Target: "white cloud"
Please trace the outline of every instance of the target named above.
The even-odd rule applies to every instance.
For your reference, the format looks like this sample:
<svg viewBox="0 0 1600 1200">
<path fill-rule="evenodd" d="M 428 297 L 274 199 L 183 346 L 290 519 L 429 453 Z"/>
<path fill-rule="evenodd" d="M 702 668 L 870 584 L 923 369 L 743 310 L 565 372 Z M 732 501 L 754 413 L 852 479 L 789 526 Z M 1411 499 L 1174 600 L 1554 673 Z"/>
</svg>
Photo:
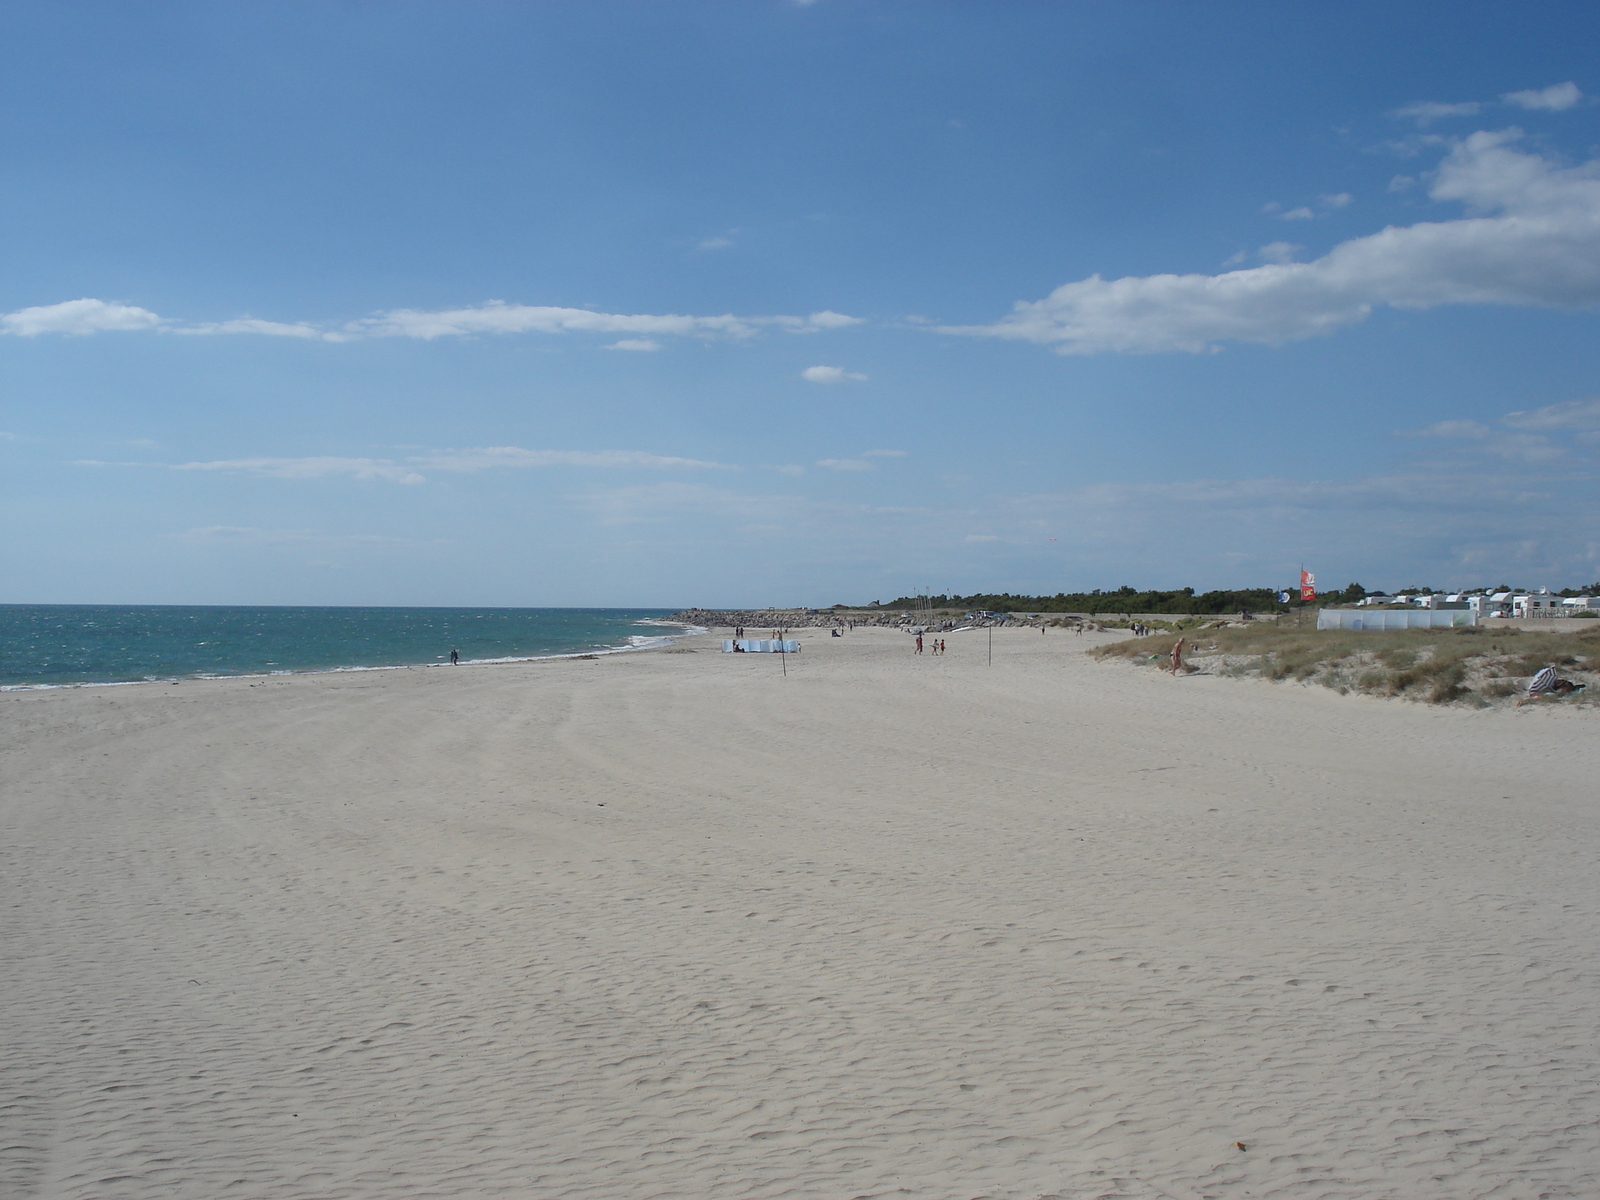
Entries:
<svg viewBox="0 0 1600 1200">
<path fill-rule="evenodd" d="M 87 298 L 49 305 L 28 307 L 0 316 L 0 332 L 18 336 L 31 337 L 46 333 L 80 335 L 109 331 L 135 331 L 156 329 L 164 323 L 158 315 L 143 308 Z"/>
<path fill-rule="evenodd" d="M 862 452 L 861 457 L 903 458 L 908 456 L 909 451 L 894 449 L 875 449 Z"/>
<path fill-rule="evenodd" d="M 1468 420 L 1444 420 L 1415 431 L 1404 431 L 1405 436 L 1430 437 L 1452 439 L 1484 439 L 1491 433 L 1488 427 L 1476 421 Z"/>
<path fill-rule="evenodd" d="M 805 320 L 805 324 L 817 330 L 843 328 L 863 323 L 865 319 L 850 316 L 829 310 L 823 310 L 810 314 Z M 785 322 L 793 318 L 779 318 Z"/>
<path fill-rule="evenodd" d="M 811 382 L 822 383 L 838 383 L 846 380 L 863 381 L 868 378 L 865 374 L 846 372 L 843 368 L 835 366 L 818 365 L 807 368 L 801 372 L 801 377 Z"/>
<path fill-rule="evenodd" d="M 1600 395 L 1560 403 L 1528 411 L 1515 411 L 1501 418 L 1501 423 L 1514 428 L 1529 430 L 1564 430 L 1589 431 L 1600 430 Z"/>
<path fill-rule="evenodd" d="M 831 470 L 845 472 L 854 472 L 869 471 L 873 469 L 872 464 L 861 459 L 824 459 L 817 461 L 817 465 Z"/>
<path fill-rule="evenodd" d="M 1106 280 L 1098 275 L 1062 286 L 1042 301 L 1018 302 L 1010 315 L 988 326 L 939 326 L 941 332 L 1024 340 L 1053 346 L 1059 353 L 1205 351 L 1226 340 L 1275 343 L 1327 333 L 1364 320 L 1377 304 L 1418 310 L 1446 304 L 1490 304 L 1582 308 L 1600 304 L 1600 160 L 1568 168 L 1513 147 L 1521 131 L 1477 132 L 1455 145 L 1436 174 L 1429 194 L 1438 201 L 1459 201 L 1485 215 L 1399 227 L 1347 241 L 1313 262 L 1273 264 L 1216 275 L 1162 275 Z"/>
<path fill-rule="evenodd" d="M 1530 465 L 1549 463 L 1568 457 L 1568 450 L 1545 437 L 1534 434 L 1518 434 L 1496 433 L 1483 442 L 1483 452 L 1505 459 Z"/>
<path fill-rule="evenodd" d="M 1264 261 L 1272 263 L 1285 263 L 1293 261 L 1297 253 L 1305 248 L 1304 246 L 1283 241 L 1277 241 L 1261 246 L 1257 252 L 1258 256 Z"/>
<path fill-rule="evenodd" d="M 1418 430 L 1402 431 L 1402 436 L 1442 439 L 1462 443 L 1456 450 L 1457 455 L 1497 459 L 1534 466 L 1549 464 L 1572 457 L 1574 449 L 1581 449 L 1594 431 L 1600 430 L 1600 397 L 1589 397 L 1532 410 L 1508 413 L 1497 421 L 1498 428 L 1473 420 L 1464 419 L 1440 421 Z M 1560 439 L 1563 434 L 1577 435 L 1565 445 Z"/>
<path fill-rule="evenodd" d="M 1324 194 L 1319 197 L 1319 203 L 1325 208 L 1332 210 L 1348 207 L 1353 201 L 1353 196 L 1349 193 L 1339 193 L 1337 194 Z"/>
<path fill-rule="evenodd" d="M 1413 431 L 1402 431 L 1402 436 L 1437 438 L 1464 443 L 1461 452 L 1474 456 L 1495 458 L 1532 465 L 1551 462 L 1567 457 L 1567 449 L 1538 434 L 1512 433 L 1493 429 L 1472 420 L 1447 420 Z"/>
<path fill-rule="evenodd" d="M 480 334 L 555 333 L 572 332 L 707 337 L 747 338 L 768 327 L 793 332 L 813 332 L 861 323 L 861 319 L 825 310 L 806 317 L 786 316 L 740 318 L 730 314 L 713 316 L 617 314 L 565 307 L 508 304 L 502 301 L 490 301 L 476 307 L 439 311 L 399 309 L 347 324 L 346 331 L 357 335 L 410 337 L 430 340 L 440 337 Z"/>
<path fill-rule="evenodd" d="M 532 450 L 513 446 L 503 446 L 444 451 L 428 455 L 412 456 L 407 461 L 419 469 L 471 472 L 489 469 L 567 466 L 612 468 L 691 469 L 734 469 L 714 462 L 625 450 L 587 451 Z"/>
<path fill-rule="evenodd" d="M 1401 108 L 1395 111 L 1394 116 L 1415 120 L 1419 126 L 1425 126 L 1436 120 L 1452 117 L 1477 115 L 1484 106 L 1477 102 L 1448 103 L 1426 102 L 1419 102 Z"/>
<path fill-rule="evenodd" d="M 307 323 L 283 323 L 251 318 L 240 318 L 232 320 L 184 326 L 171 326 L 168 332 L 189 335 L 251 334 L 288 337 L 339 342 L 350 340 L 348 334 L 321 330 Z"/>
<path fill-rule="evenodd" d="M 1314 219 L 1315 213 L 1308 207 L 1299 207 L 1283 213 L 1281 219 L 1286 220 L 1309 220 Z"/>
<path fill-rule="evenodd" d="M 697 248 L 701 250 L 715 250 L 730 247 L 735 244 L 731 238 L 723 236 L 713 236 L 700 241 Z"/>
<path fill-rule="evenodd" d="M 273 478 L 299 480 L 344 476 L 360 480 L 383 480 L 405 484 L 421 484 L 425 478 L 409 467 L 382 459 L 318 456 L 299 458 L 270 458 L 266 457 L 177 464 L 174 469 L 192 471 L 212 471 L 263 476 Z"/>
<path fill-rule="evenodd" d="M 250 334 L 339 342 L 365 337 L 408 337 L 428 340 L 479 334 L 556 333 L 632 334 L 609 347 L 624 350 L 658 350 L 651 336 L 675 336 L 748 338 L 770 328 L 792 333 L 815 333 L 863 323 L 863 319 L 825 309 L 805 317 L 788 315 L 752 317 L 637 314 L 616 314 L 564 307 L 517 305 L 492 300 L 476 307 L 439 311 L 397 309 L 345 324 L 341 329 L 324 329 L 308 322 L 279 322 L 247 317 L 218 322 L 179 323 L 138 307 L 87 298 L 55 304 L 31 307 L 0 315 L 0 333 L 31 337 L 42 333 L 83 334 L 120 330 L 149 330 L 188 335 Z"/>
<path fill-rule="evenodd" d="M 490 301 L 480 306 L 453 310 L 429 311 L 398 309 L 346 325 L 349 332 L 371 336 L 398 336 L 430 340 L 440 337 L 479 334 L 552 333 L 573 332 L 742 337 L 754 334 L 755 326 L 730 314 L 706 317 L 678 315 L 616 314 L 556 306 L 533 306 Z"/>
<path fill-rule="evenodd" d="M 1564 111 L 1573 107 L 1583 98 L 1583 94 L 1575 84 L 1569 81 L 1542 89 L 1520 91 L 1503 94 L 1501 98 L 1505 103 L 1530 110 Z"/>
<path fill-rule="evenodd" d="M 486 470 L 561 467 L 712 470 L 738 470 L 715 462 L 626 450 L 592 451 L 533 450 L 512 446 L 448 450 L 409 457 L 400 461 L 382 458 L 317 456 L 295 458 L 263 457 L 171 464 L 172 470 L 211 471 L 295 480 L 342 477 L 365 481 L 377 480 L 406 484 L 425 483 L 425 472 L 473 473 Z M 79 465 L 161 466 L 166 464 L 85 463 Z"/>
</svg>

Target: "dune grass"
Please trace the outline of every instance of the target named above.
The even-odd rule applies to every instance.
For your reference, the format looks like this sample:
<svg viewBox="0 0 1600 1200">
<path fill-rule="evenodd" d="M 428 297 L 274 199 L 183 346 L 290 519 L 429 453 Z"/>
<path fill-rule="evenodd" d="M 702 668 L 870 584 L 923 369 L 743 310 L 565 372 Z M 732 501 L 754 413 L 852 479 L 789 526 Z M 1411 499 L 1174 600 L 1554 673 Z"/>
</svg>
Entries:
<svg viewBox="0 0 1600 1200">
<path fill-rule="evenodd" d="M 1523 693 L 1532 674 L 1552 663 L 1563 677 L 1589 684 L 1591 691 L 1553 702 L 1594 704 L 1600 695 L 1600 627 L 1575 633 L 1546 633 L 1484 627 L 1388 631 L 1316 630 L 1264 622 L 1193 630 L 1186 658 L 1188 670 L 1320 684 L 1341 692 L 1480 706 L 1504 701 Z M 1097 647 L 1093 654 L 1164 666 L 1173 640 L 1171 631 Z"/>
</svg>

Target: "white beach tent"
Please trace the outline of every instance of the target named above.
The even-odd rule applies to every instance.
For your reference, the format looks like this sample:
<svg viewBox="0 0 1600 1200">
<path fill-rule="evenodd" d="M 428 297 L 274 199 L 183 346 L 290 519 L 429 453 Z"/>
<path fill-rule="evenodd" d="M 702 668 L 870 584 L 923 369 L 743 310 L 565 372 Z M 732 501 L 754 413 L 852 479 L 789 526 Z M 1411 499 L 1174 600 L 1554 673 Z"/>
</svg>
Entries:
<svg viewBox="0 0 1600 1200">
<path fill-rule="evenodd" d="M 1380 630 L 1468 626 L 1477 624 L 1477 613 L 1467 609 L 1433 610 L 1428 609 L 1363 611 L 1335 609 L 1318 610 L 1317 629 Z"/>
</svg>

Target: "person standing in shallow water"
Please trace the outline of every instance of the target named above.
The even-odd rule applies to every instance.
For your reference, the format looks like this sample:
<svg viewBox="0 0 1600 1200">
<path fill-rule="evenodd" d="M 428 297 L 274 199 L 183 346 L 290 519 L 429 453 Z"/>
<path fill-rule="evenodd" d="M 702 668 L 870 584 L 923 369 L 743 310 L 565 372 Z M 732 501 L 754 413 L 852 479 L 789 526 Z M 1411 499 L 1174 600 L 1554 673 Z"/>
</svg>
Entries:
<svg viewBox="0 0 1600 1200">
<path fill-rule="evenodd" d="M 449 655 L 449 658 L 451 665 L 459 665 L 459 653 L 456 648 L 452 648 Z"/>
</svg>

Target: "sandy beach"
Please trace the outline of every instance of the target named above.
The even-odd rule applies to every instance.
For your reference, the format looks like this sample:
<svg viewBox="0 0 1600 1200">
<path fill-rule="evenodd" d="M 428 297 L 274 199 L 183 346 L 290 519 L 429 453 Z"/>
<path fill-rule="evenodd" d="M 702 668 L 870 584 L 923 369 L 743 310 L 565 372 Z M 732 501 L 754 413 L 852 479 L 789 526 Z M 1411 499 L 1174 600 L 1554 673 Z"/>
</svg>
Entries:
<svg viewBox="0 0 1600 1200">
<path fill-rule="evenodd" d="M 720 633 L 652 652 L 535 663 L 3 694 L 0 1197 L 21 1198 L 646 1197 L 1344 1198 L 1591 1197 L 1600 1193 L 1596 1074 L 1596 714 L 1572 709 L 1467 712 L 1208 676 L 1173 678 L 1084 654 L 1113 635 L 1001 630 L 947 635 L 949 655 L 913 657 L 906 635 L 868 628 L 839 639 L 803 629 L 799 656 L 720 655 Z"/>
</svg>

